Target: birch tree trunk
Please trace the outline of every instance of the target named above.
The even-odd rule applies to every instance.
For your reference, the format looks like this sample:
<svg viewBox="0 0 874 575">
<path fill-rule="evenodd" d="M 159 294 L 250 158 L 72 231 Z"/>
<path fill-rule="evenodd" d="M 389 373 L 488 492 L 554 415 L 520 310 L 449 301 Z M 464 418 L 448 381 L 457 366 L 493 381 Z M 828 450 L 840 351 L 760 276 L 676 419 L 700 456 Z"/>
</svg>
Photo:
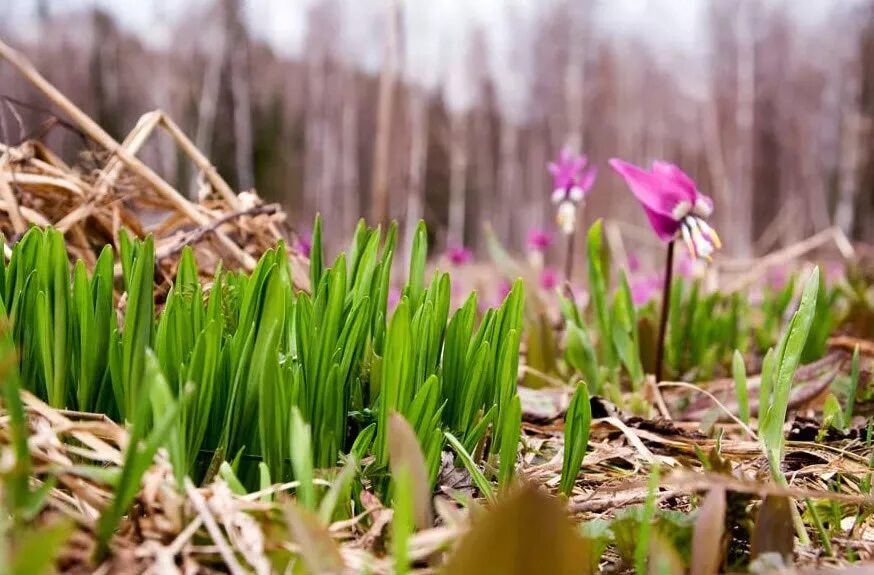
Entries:
<svg viewBox="0 0 874 575">
<path fill-rule="evenodd" d="M 209 155 L 210 145 L 213 138 L 213 131 L 220 89 L 221 74 L 227 55 L 227 47 L 228 43 L 227 30 L 225 26 L 219 26 L 214 46 L 206 46 L 207 59 L 198 107 L 198 118 L 195 133 L 195 143 L 198 149 Z M 189 197 L 196 198 L 198 183 L 198 174 L 194 173 L 189 186 Z"/>
<path fill-rule="evenodd" d="M 730 202 L 732 218 L 732 244 L 736 256 L 747 257 L 752 256 L 753 234 L 753 204 L 752 189 L 754 181 L 753 169 L 754 145 L 755 67 L 755 38 L 751 28 L 753 20 L 749 15 L 749 2 L 745 0 L 738 5 L 737 16 L 735 23 L 737 48 L 737 87 L 735 117 L 736 138 L 735 143 L 735 173 L 733 190 L 730 196 L 721 196 Z"/>
<path fill-rule="evenodd" d="M 581 25 L 582 19 L 578 9 L 573 12 L 574 24 L 574 30 L 578 33 L 572 33 L 570 39 L 571 43 L 568 66 L 564 86 L 567 127 L 566 144 L 574 150 L 582 152 L 584 144 L 584 104 L 585 42 L 585 36 L 576 29 Z M 571 3 L 573 7 L 582 7 L 583 3 L 579 1 Z"/>
<path fill-rule="evenodd" d="M 405 219 L 404 244 L 406 251 L 404 261 L 408 268 L 413 235 L 419 220 L 424 218 L 424 187 L 427 162 L 429 121 L 427 94 L 424 90 L 412 85 L 409 90 L 409 130 L 410 144 L 408 174 L 408 187 Z"/>
<path fill-rule="evenodd" d="M 304 176 L 303 205 L 310 209 L 317 208 L 319 197 L 322 191 L 321 178 L 323 171 L 322 157 L 324 134 L 323 110 L 322 111 L 325 88 L 325 81 L 323 67 L 318 57 L 310 57 L 307 67 L 307 89 L 304 164 Z"/>
<path fill-rule="evenodd" d="M 847 235 L 852 234 L 855 218 L 855 202 L 857 191 L 858 168 L 860 163 L 860 131 L 861 120 L 858 108 L 861 97 L 862 85 L 862 72 L 860 63 L 853 51 L 853 37 L 849 34 L 847 40 L 843 42 L 845 54 L 841 84 L 843 88 L 841 97 L 840 116 L 841 132 L 838 177 L 838 196 L 835 210 L 834 223 Z"/>
<path fill-rule="evenodd" d="M 447 243 L 457 245 L 464 245 L 467 177 L 468 156 L 467 145 L 467 114 L 463 112 L 450 112 L 450 187 Z"/>
<path fill-rule="evenodd" d="M 360 196 L 358 174 L 358 99 L 357 79 L 353 68 L 346 68 L 342 93 L 342 131 L 341 152 L 342 164 L 341 168 L 343 197 L 343 228 L 347 233 L 351 233 L 360 214 Z"/>
<path fill-rule="evenodd" d="M 238 190 L 248 190 L 255 186 L 254 176 L 252 118 L 250 86 L 248 40 L 242 23 L 238 22 L 233 56 L 231 60 L 231 90 L 232 88 L 235 144 L 234 142 Z"/>
<path fill-rule="evenodd" d="M 493 139 L 492 117 L 490 108 L 486 107 L 476 112 L 474 123 L 474 175 L 476 183 L 478 220 L 484 224 L 494 225 L 494 199 L 499 191 L 496 187 L 495 158 Z M 485 234 L 479 229 L 476 235 L 478 249 L 484 249 L 487 243 Z"/>
<path fill-rule="evenodd" d="M 400 11 L 399 0 L 387 0 L 384 59 L 380 78 L 376 130 L 372 185 L 372 217 L 375 223 L 386 222 L 389 216 L 388 203 L 389 192 L 388 187 L 392 118 L 394 111 L 394 96 L 399 56 L 398 52 L 400 20 Z"/>
<path fill-rule="evenodd" d="M 501 122 L 499 162 L 499 189 L 496 199 L 501 199 L 501 206 L 493 206 L 499 214 L 498 228 L 499 238 L 508 246 L 513 247 L 515 243 L 514 229 L 515 219 L 513 215 L 515 211 L 512 207 L 518 204 L 519 171 L 518 166 L 518 128 L 506 118 L 502 118 Z"/>
</svg>

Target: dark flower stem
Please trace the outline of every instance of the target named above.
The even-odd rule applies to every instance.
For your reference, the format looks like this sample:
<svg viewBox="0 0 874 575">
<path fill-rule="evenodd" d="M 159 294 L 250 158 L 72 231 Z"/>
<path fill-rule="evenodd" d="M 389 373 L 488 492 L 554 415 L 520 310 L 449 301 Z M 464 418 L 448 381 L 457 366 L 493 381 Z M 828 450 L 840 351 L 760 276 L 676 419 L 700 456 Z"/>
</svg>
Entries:
<svg viewBox="0 0 874 575">
<path fill-rule="evenodd" d="M 570 283 L 572 281 L 572 277 L 574 253 L 575 233 L 567 234 L 567 244 L 564 273 L 566 282 Z"/>
<path fill-rule="evenodd" d="M 662 299 L 661 313 L 658 336 L 655 374 L 657 383 L 661 382 L 663 377 L 664 358 L 665 342 L 671 295 L 671 290 L 673 270 L 674 240 L 668 244 Z"/>
</svg>

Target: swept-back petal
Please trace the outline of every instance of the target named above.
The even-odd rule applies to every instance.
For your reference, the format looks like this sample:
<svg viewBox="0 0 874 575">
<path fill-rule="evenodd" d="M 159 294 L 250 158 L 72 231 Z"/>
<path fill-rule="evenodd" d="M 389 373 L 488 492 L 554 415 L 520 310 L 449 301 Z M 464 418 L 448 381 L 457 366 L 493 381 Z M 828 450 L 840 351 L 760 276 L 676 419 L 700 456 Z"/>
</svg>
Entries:
<svg viewBox="0 0 874 575">
<path fill-rule="evenodd" d="M 668 242 L 676 238 L 682 224 L 669 216 L 661 214 L 649 209 L 645 204 L 642 204 L 647 217 L 654 231 L 660 240 L 664 242 Z"/>
<path fill-rule="evenodd" d="M 694 190 L 690 190 L 685 186 L 676 184 L 674 180 L 661 173 L 654 173 L 648 172 L 634 165 L 617 158 L 609 159 L 610 165 L 623 177 L 634 195 L 648 210 L 676 221 L 682 219 L 693 207 L 695 198 Z"/>
<path fill-rule="evenodd" d="M 589 191 L 593 185 L 597 176 L 597 167 L 593 165 L 587 169 L 583 172 L 579 179 L 579 187 L 585 192 Z"/>
<path fill-rule="evenodd" d="M 686 190 L 694 198 L 692 201 L 693 205 L 692 214 L 705 218 L 709 217 L 713 209 L 713 201 L 709 196 L 705 195 L 699 191 L 695 182 L 675 164 L 656 160 L 653 164 L 653 172 L 664 176 L 677 185 Z"/>
<path fill-rule="evenodd" d="M 652 168 L 653 174 L 661 175 L 665 177 L 675 184 L 683 188 L 689 195 L 691 199 L 698 195 L 697 187 L 694 181 L 684 172 L 680 168 L 674 164 L 662 161 L 654 161 Z"/>
</svg>

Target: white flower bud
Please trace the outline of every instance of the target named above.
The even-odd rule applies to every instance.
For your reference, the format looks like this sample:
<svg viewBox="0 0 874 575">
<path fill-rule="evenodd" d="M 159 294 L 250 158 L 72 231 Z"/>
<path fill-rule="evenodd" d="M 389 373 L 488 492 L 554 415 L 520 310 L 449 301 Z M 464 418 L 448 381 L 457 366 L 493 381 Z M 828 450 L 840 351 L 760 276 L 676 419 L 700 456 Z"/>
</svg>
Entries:
<svg viewBox="0 0 874 575">
<path fill-rule="evenodd" d="M 572 202 L 566 200 L 559 205 L 556 220 L 558 226 L 565 235 L 570 235 L 574 233 L 576 222 L 576 205 Z"/>
</svg>

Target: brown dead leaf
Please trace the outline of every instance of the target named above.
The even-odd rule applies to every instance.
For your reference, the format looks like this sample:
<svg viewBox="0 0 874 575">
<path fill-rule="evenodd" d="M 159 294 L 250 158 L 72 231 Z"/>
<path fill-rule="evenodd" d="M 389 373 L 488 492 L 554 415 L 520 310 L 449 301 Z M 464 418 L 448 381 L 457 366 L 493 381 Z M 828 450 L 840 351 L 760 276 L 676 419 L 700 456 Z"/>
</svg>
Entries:
<svg viewBox="0 0 874 575">
<path fill-rule="evenodd" d="M 794 529 L 791 508 L 793 504 L 790 498 L 782 496 L 768 495 L 763 501 L 758 512 L 753 531 L 751 553 L 753 559 L 765 553 L 776 553 L 783 557 L 788 564 L 792 560 L 794 548 Z"/>
<path fill-rule="evenodd" d="M 723 538 L 726 507 L 725 488 L 718 486 L 709 491 L 700 506 L 694 528 L 692 543 L 692 555 L 690 565 L 692 573 L 703 575 L 710 575 L 718 573 L 722 559 L 723 547 L 722 542 Z"/>
<path fill-rule="evenodd" d="M 414 523 L 418 529 L 426 529 L 432 526 L 431 497 L 429 478 L 424 456 L 414 430 L 401 414 L 394 412 L 389 416 L 389 464 L 393 475 L 397 475 L 401 467 L 406 467 L 411 476 L 414 491 L 413 496 L 413 505 Z"/>
<path fill-rule="evenodd" d="M 338 546 L 326 528 L 315 515 L 289 500 L 284 507 L 286 521 L 293 537 L 300 550 L 300 554 L 309 573 L 316 575 L 330 575 L 343 573 L 345 565 Z"/>
<path fill-rule="evenodd" d="M 548 573 L 552 575 L 589 575 L 593 570 L 590 544 L 577 533 L 559 500 L 526 483 L 510 492 L 493 507 L 474 520 L 470 531 L 463 536 L 441 571 L 445 575 L 528 575 L 534 573 Z"/>
</svg>

